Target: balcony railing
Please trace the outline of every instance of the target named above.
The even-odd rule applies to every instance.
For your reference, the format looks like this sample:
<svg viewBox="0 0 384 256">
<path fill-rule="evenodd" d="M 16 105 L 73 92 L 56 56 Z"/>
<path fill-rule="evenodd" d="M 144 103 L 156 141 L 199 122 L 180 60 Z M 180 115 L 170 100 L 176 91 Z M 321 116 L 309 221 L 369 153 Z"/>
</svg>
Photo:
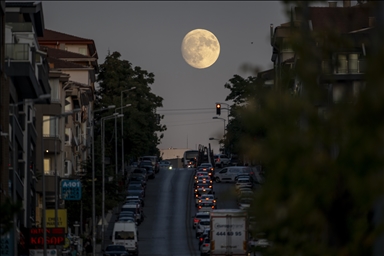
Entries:
<svg viewBox="0 0 384 256">
<path fill-rule="evenodd" d="M 5 24 L 11 27 L 12 27 L 12 31 L 13 33 L 18 32 L 30 32 L 34 33 L 34 31 L 33 24 L 30 22 L 14 22 L 16 23 L 10 22 L 8 22 Z"/>
<path fill-rule="evenodd" d="M 11 60 L 12 61 L 16 60 L 19 61 L 30 61 L 31 59 L 31 52 L 29 44 L 5 44 L 5 61 Z"/>
<path fill-rule="evenodd" d="M 343 60 L 339 61 L 338 66 L 333 66 L 331 60 L 328 60 L 322 61 L 322 72 L 325 74 L 364 74 L 366 71 L 366 61 L 363 59 L 356 59 L 352 60 Z"/>
</svg>

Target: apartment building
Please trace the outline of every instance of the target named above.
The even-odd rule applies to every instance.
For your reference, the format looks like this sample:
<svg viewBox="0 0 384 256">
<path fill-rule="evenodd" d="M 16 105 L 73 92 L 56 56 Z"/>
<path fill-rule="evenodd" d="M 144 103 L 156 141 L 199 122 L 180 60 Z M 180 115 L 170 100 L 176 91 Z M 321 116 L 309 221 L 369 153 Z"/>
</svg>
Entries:
<svg viewBox="0 0 384 256">
<path fill-rule="evenodd" d="M 64 111 L 69 106 L 79 110 L 74 116 L 73 122 L 65 124 L 65 138 L 62 149 L 63 154 L 62 161 L 63 165 L 60 172 L 60 177 L 74 177 L 84 175 L 84 171 L 82 168 L 82 162 L 87 160 L 90 155 L 90 128 L 91 122 L 90 118 L 92 113 L 95 96 L 95 85 L 96 75 L 98 72 L 97 53 L 95 44 L 93 40 L 83 38 L 47 29 L 45 29 L 44 36 L 38 38 L 40 44 L 42 48 L 48 55 L 48 59 L 51 70 L 69 75 L 68 81 L 64 82 L 62 87 L 65 100 Z"/>
<path fill-rule="evenodd" d="M 272 60 L 274 64 L 274 76 L 275 85 L 282 81 L 285 75 L 289 74 L 289 70 L 300 66 L 300 61 L 291 46 L 290 41 L 294 34 L 292 27 L 298 28 L 303 25 L 303 22 L 308 22 L 309 33 L 316 35 L 314 48 L 318 50 L 318 54 L 320 57 L 319 63 L 313 63 L 321 68 L 321 73 L 318 82 L 324 89 L 324 96 L 322 102 L 316 103 L 321 108 L 325 108 L 344 97 L 352 96 L 359 92 L 365 85 L 364 77 L 366 69 L 366 56 L 371 46 L 370 41 L 372 31 L 373 31 L 375 18 L 370 3 L 351 6 L 351 1 L 343 1 L 342 5 L 338 7 L 337 2 L 329 2 L 329 5 L 324 7 L 309 7 L 306 13 L 302 8 L 296 7 L 292 12 L 292 21 L 276 27 L 272 33 L 271 44 L 273 49 Z M 323 37 L 325 31 L 334 35 L 341 36 L 343 43 L 340 43 L 336 49 L 333 45 L 333 51 L 327 54 L 321 54 L 320 49 L 330 48 L 331 39 Z M 295 77 L 291 77 L 288 83 L 290 83 L 294 93 L 301 93 L 303 89 L 301 82 Z"/>
<path fill-rule="evenodd" d="M 10 186 L 13 200 L 22 202 L 22 210 L 16 217 L 13 232 L 14 236 L 12 252 L 15 256 L 18 251 L 22 251 L 24 243 L 20 243 L 27 229 L 36 225 L 36 208 L 38 197 L 36 186 L 41 169 L 36 169 L 38 144 L 40 136 L 37 131 L 36 108 L 35 103 L 49 104 L 51 90 L 48 80 L 48 64 L 44 53 L 40 51 L 37 37 L 42 35 L 44 28 L 43 12 L 41 3 L 23 2 L 6 2 L 5 7 L 5 38 L 3 50 L 5 55 L 2 63 L 6 76 L 5 82 L 2 86 L 2 107 L 1 111 L 2 117 L 8 114 L 8 123 L 2 119 L 2 129 L 9 135 L 7 143 L 2 139 L 2 149 L 7 145 L 8 156 L 8 168 L 0 171 L 9 173 Z M 7 157 L 2 151 L 2 157 Z M 8 102 L 8 109 L 4 106 Z"/>
</svg>

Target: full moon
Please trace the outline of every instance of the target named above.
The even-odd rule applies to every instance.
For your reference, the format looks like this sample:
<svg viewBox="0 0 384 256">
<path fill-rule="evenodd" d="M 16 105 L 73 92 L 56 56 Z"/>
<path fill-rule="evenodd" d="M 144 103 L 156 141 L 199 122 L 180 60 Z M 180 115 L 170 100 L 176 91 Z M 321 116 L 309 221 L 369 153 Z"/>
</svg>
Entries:
<svg viewBox="0 0 384 256">
<path fill-rule="evenodd" d="M 203 29 L 195 29 L 186 34 L 182 42 L 181 49 L 182 55 L 185 61 L 191 66 L 195 68 L 202 69 L 209 67 L 215 63 L 219 56 L 220 52 L 220 45 L 218 40 L 215 35 L 211 32 L 207 30 Z"/>
</svg>

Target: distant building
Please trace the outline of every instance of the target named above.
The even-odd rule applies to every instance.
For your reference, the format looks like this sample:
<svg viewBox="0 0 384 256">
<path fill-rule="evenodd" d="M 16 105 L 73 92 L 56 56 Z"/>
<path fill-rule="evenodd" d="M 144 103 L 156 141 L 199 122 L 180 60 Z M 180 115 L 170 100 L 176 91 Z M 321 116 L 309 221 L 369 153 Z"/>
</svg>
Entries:
<svg viewBox="0 0 384 256">
<path fill-rule="evenodd" d="M 192 150 L 193 149 L 183 148 L 170 148 L 166 149 L 160 149 L 160 157 L 164 160 L 176 159 L 179 158 L 179 159 L 183 158 L 183 156 L 184 152 L 188 150 Z"/>
</svg>

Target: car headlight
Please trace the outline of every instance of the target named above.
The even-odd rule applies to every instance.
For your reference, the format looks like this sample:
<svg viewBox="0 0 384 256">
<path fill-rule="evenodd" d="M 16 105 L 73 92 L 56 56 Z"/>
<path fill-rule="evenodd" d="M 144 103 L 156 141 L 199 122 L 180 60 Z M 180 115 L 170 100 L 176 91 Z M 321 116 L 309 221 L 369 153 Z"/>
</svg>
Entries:
<svg viewBox="0 0 384 256">
<path fill-rule="evenodd" d="M 170 171 L 172 168 L 172 166 L 169 166 Z"/>
</svg>

